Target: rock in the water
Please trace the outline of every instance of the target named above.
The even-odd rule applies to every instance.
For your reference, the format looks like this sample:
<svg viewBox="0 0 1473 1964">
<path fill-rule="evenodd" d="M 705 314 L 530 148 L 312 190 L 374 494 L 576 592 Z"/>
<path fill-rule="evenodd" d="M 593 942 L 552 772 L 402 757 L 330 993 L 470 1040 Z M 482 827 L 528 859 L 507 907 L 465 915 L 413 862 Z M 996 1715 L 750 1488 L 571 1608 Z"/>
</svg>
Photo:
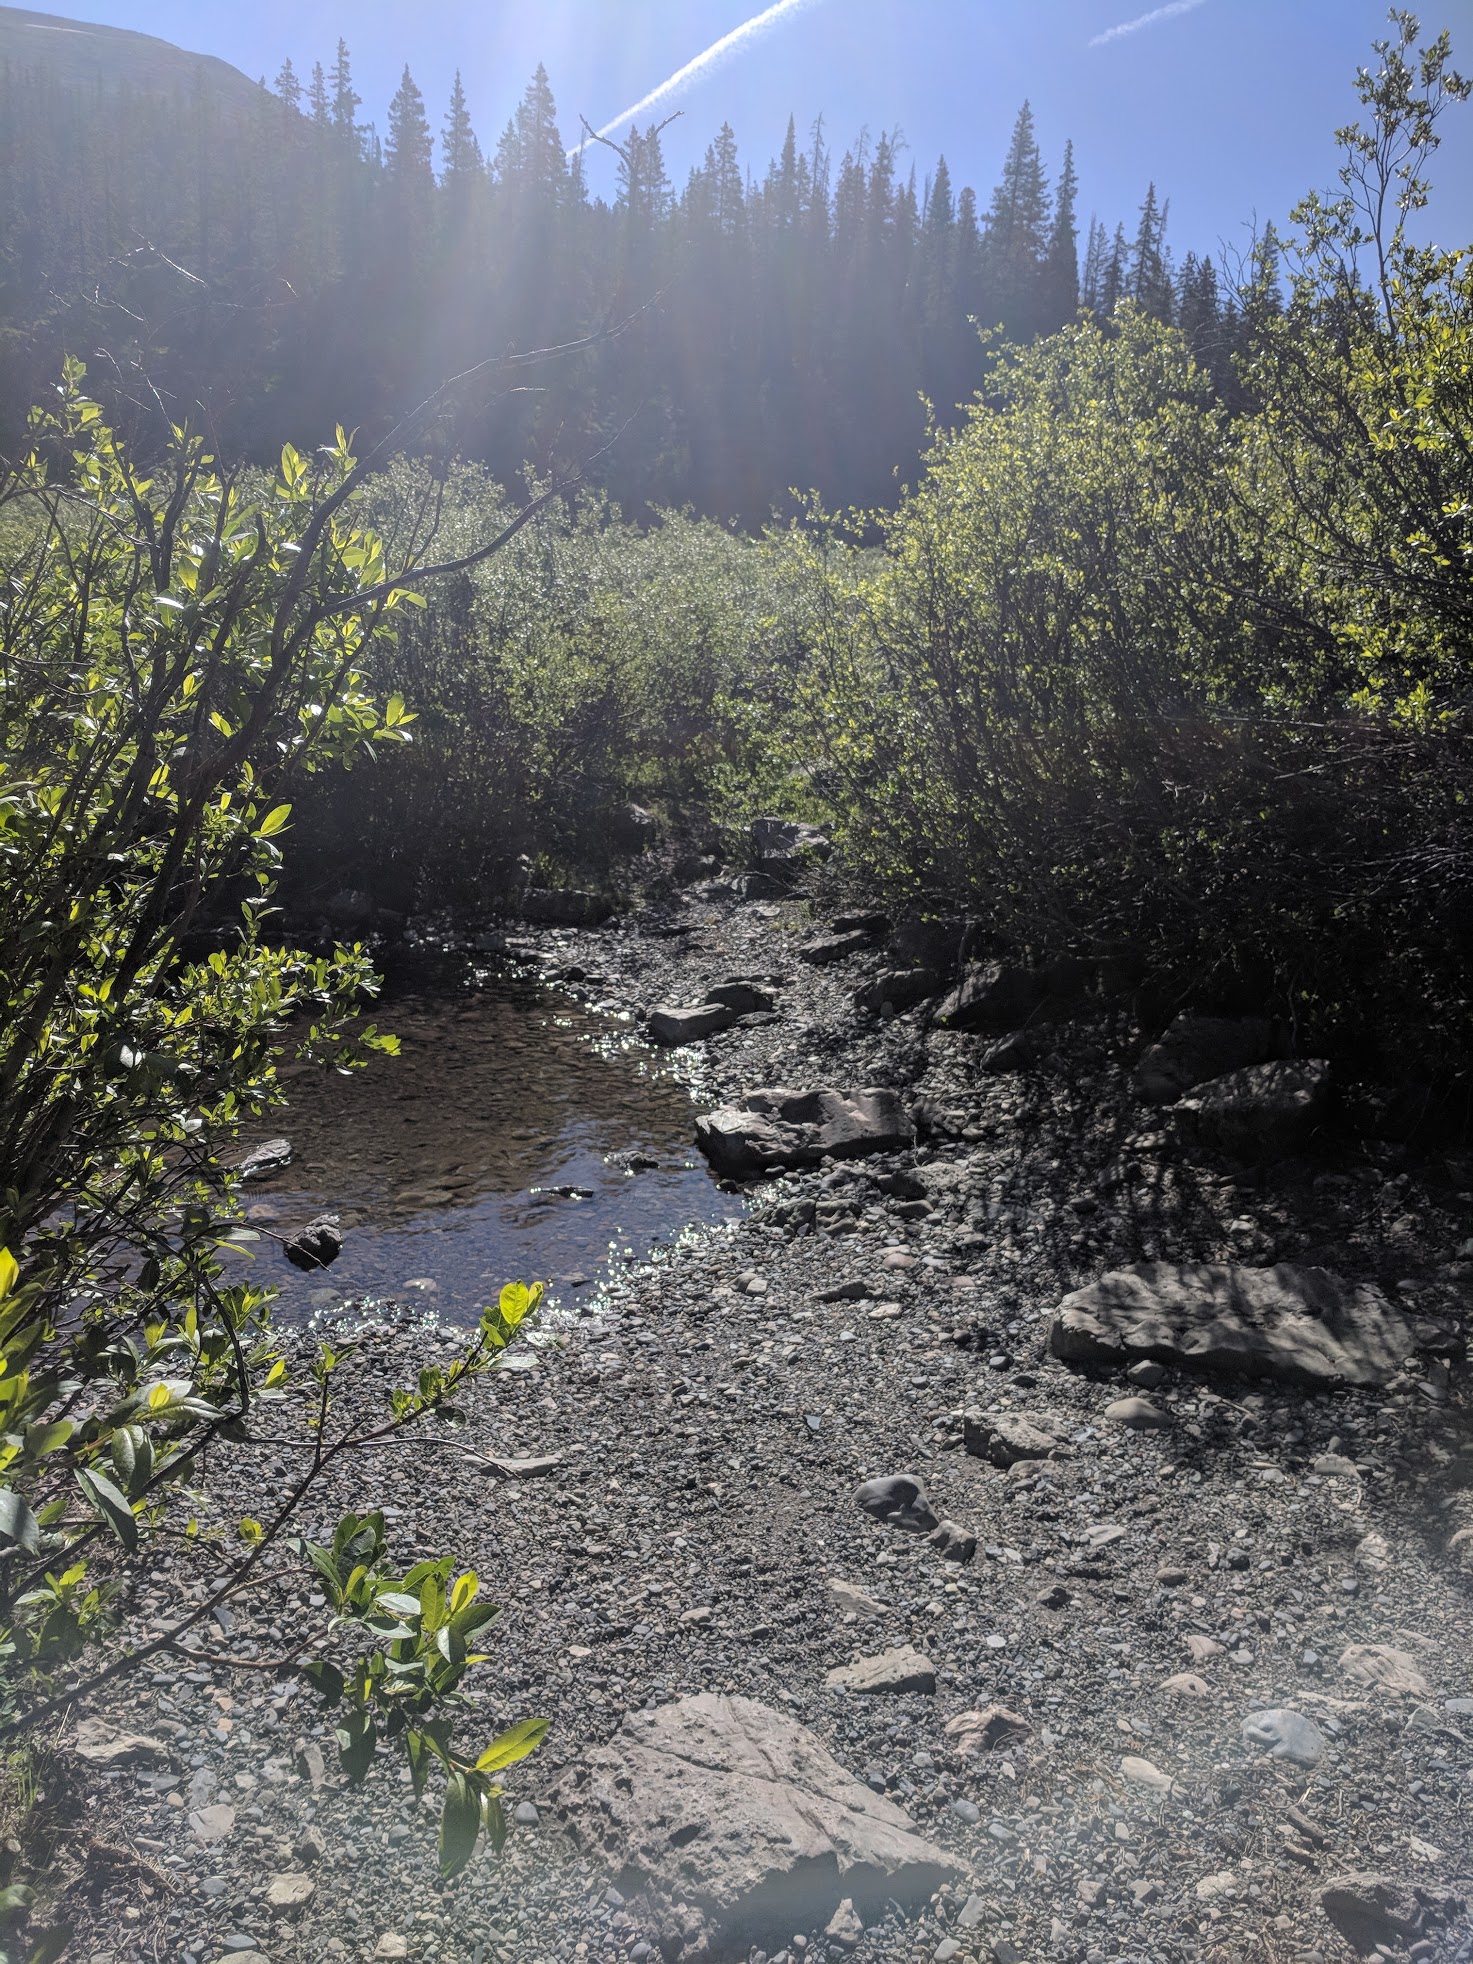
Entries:
<svg viewBox="0 0 1473 1964">
<path fill-rule="evenodd" d="M 1172 1422 L 1170 1417 L 1164 1410 L 1147 1399 L 1139 1397 L 1127 1397 L 1113 1401 L 1105 1407 L 1104 1418 L 1136 1431 L 1169 1429 Z"/>
<path fill-rule="evenodd" d="M 705 1693 L 628 1715 L 609 1744 L 591 1748 L 560 1781 L 555 1798 L 564 1823 L 582 1848 L 636 1885 L 650 1887 L 672 1958 L 744 1953 L 748 1946 L 776 1947 L 796 1929 L 822 1927 L 846 1898 L 866 1921 L 892 1899 L 903 1907 L 921 1904 L 962 1868 L 949 1854 L 919 1838 L 906 1814 L 839 1767 L 812 1732 L 754 1701 Z"/>
<path fill-rule="evenodd" d="M 1175 1106 L 1176 1113 L 1197 1139 L 1243 1158 L 1281 1157 L 1302 1149 L 1328 1116 L 1331 1088 L 1330 1065 L 1322 1060 L 1268 1062 L 1248 1067 L 1202 1084 Z"/>
<path fill-rule="evenodd" d="M 261 1143 L 248 1151 L 239 1163 L 237 1170 L 242 1181 L 253 1182 L 262 1181 L 274 1175 L 291 1163 L 294 1150 L 287 1139 L 273 1139 Z"/>
<path fill-rule="evenodd" d="M 1353 1644 L 1343 1651 L 1339 1660 L 1340 1668 L 1355 1681 L 1399 1695 L 1426 1697 L 1429 1693 L 1429 1686 L 1414 1657 L 1406 1651 L 1380 1644 Z"/>
<path fill-rule="evenodd" d="M 337 1259 L 342 1250 L 344 1238 L 337 1216 L 325 1215 L 314 1219 L 283 1242 L 283 1252 L 294 1267 L 308 1272 L 325 1268 Z"/>
<path fill-rule="evenodd" d="M 1053 1354 L 1067 1362 L 1124 1366 L 1143 1358 L 1204 1370 L 1275 1378 L 1320 1387 L 1339 1384 L 1370 1388 L 1384 1386 L 1412 1354 L 1415 1339 L 1409 1323 L 1373 1285 L 1349 1282 L 1324 1269 L 1283 1265 L 1265 1269 L 1204 1265 L 1186 1267 L 1157 1262 L 1116 1271 L 1066 1298 L 1051 1321 L 1049 1343 Z"/>
<path fill-rule="evenodd" d="M 847 933 L 819 937 L 800 946 L 797 952 L 802 960 L 814 965 L 826 965 L 837 962 L 872 946 L 873 938 L 867 931 L 855 930 Z"/>
<path fill-rule="evenodd" d="M 1266 1060 L 1272 1048 L 1272 1030 L 1266 1018 L 1231 1019 L 1184 1013 L 1175 1019 L 1158 1042 L 1149 1047 L 1138 1064 L 1134 1078 L 1137 1094 L 1148 1104 L 1172 1103 L 1196 1086 Z"/>
<path fill-rule="evenodd" d="M 1361 1955 L 1371 1955 L 1383 1944 L 1390 1950 L 1402 1949 L 1465 1912 L 1466 1902 L 1458 1891 L 1420 1888 L 1406 1881 L 1372 1873 L 1346 1873 L 1332 1879 L 1318 1892 L 1321 1909 L 1347 1943 Z"/>
<path fill-rule="evenodd" d="M 940 1525 L 918 1477 L 908 1472 L 871 1479 L 861 1484 L 855 1494 L 855 1502 L 865 1512 L 889 1525 L 912 1532 L 931 1533 Z"/>
<path fill-rule="evenodd" d="M 1312 1768 L 1320 1763 L 1327 1749 L 1326 1738 L 1314 1722 L 1293 1708 L 1283 1707 L 1252 1712 L 1243 1720 L 1241 1730 L 1245 1741 L 1266 1751 L 1275 1759 L 1283 1759 L 1305 1768 Z"/>
<path fill-rule="evenodd" d="M 725 1003 L 713 1001 L 702 1005 L 685 1007 L 659 1005 L 650 1010 L 646 1025 L 646 1031 L 651 1041 L 664 1046 L 673 1046 L 691 1043 L 731 1027 L 740 1012 Z"/>
<path fill-rule="evenodd" d="M 886 969 L 856 991 L 855 1001 L 858 1008 L 877 1013 L 888 1003 L 896 1012 L 908 1008 L 939 992 L 942 980 L 933 968 L 921 966 L 902 969 Z"/>
<path fill-rule="evenodd" d="M 530 922 L 558 925 L 581 926 L 595 926 L 608 919 L 614 911 L 612 905 L 606 897 L 590 891 L 571 889 L 543 889 L 531 888 L 522 896 L 521 917 Z"/>
<path fill-rule="evenodd" d="M 896 1647 L 827 1672 L 826 1683 L 833 1688 L 868 1694 L 896 1694 L 911 1691 L 934 1693 L 936 1686 L 935 1667 L 929 1659 L 908 1645 Z"/>
<path fill-rule="evenodd" d="M 931 1544 L 937 1548 L 943 1559 L 963 1564 L 970 1563 L 974 1558 L 978 1539 L 975 1534 L 962 1528 L 952 1521 L 944 1519 L 930 1537 Z"/>
<path fill-rule="evenodd" d="M 1002 1470 L 1020 1461 L 1047 1459 L 1055 1453 L 1061 1442 L 1062 1430 L 1045 1418 L 1009 1412 L 995 1413 L 967 1413 L 964 1418 L 964 1442 L 967 1453 L 986 1459 Z"/>
<path fill-rule="evenodd" d="M 957 1029 L 1003 1029 L 1023 1023 L 1039 1008 L 1049 992 L 1045 975 L 1013 965 L 991 962 L 969 966 L 960 983 L 938 1005 L 934 1020 L 943 1027 Z"/>
<path fill-rule="evenodd" d="M 1014 1711 L 998 1705 L 990 1705 L 982 1710 L 961 1712 L 948 1721 L 944 1729 L 946 1736 L 953 1741 L 955 1753 L 963 1759 L 991 1751 L 1030 1730 L 1028 1721 Z"/>
<path fill-rule="evenodd" d="M 741 977 L 733 977 L 717 983 L 707 990 L 707 1002 L 722 1005 L 739 1015 L 770 1012 L 776 1007 L 776 997 L 772 988 Z"/>
<path fill-rule="evenodd" d="M 826 1156 L 849 1158 L 873 1152 L 897 1151 L 914 1144 L 914 1128 L 897 1092 L 873 1087 L 846 1091 L 823 1089 L 805 1092 L 780 1087 L 749 1092 L 740 1109 L 722 1108 L 696 1120 L 697 1145 L 718 1171 L 736 1177 L 749 1177 L 777 1169 L 813 1165 Z"/>
</svg>

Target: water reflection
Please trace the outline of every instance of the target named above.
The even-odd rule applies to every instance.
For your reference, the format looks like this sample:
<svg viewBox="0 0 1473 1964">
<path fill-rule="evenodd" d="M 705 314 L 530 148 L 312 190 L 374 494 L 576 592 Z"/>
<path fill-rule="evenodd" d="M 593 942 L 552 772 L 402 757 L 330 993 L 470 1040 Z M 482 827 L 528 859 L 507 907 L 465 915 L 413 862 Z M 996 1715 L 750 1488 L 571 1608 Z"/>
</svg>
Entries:
<svg viewBox="0 0 1473 1964">
<path fill-rule="evenodd" d="M 279 1287 L 278 1314 L 297 1321 L 312 1309 L 364 1294 L 423 1300 L 449 1322 L 468 1322 L 506 1279 L 545 1277 L 564 1300 L 624 1254 L 640 1257 L 681 1230 L 733 1218 L 741 1202 L 719 1191 L 691 1146 L 696 1108 L 689 1089 L 619 1021 L 510 978 L 492 975 L 452 991 L 442 986 L 385 997 L 375 1020 L 400 1037 L 401 1054 L 350 1076 L 299 1076 L 273 1130 L 292 1141 L 293 1162 L 267 1182 L 247 1188 L 247 1223 L 259 1232 L 252 1275 Z M 305 1276 L 286 1263 L 278 1241 L 322 1212 L 338 1214 L 346 1240 L 332 1268 Z"/>
</svg>

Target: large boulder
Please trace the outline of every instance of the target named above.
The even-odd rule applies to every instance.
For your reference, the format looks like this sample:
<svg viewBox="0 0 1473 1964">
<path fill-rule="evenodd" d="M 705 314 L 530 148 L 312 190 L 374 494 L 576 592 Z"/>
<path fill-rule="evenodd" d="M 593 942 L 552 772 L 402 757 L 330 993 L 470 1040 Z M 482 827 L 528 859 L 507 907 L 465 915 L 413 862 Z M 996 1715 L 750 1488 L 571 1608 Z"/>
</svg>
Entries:
<svg viewBox="0 0 1473 1964">
<path fill-rule="evenodd" d="M 836 1763 L 816 1737 L 793 1720 L 749 1699 L 705 1693 L 628 1715 L 610 1743 L 589 1749 L 561 1779 L 554 1798 L 564 1825 L 585 1853 L 608 1868 L 625 1894 L 647 1890 L 667 1957 L 687 1963 L 780 1946 L 793 1931 L 823 1926 L 847 1897 L 868 1924 L 889 1901 L 916 1907 L 963 1870 L 954 1858 L 921 1838 L 901 1808 L 873 1793 Z"/>
<path fill-rule="evenodd" d="M 962 1030 L 985 1029 L 1005 1029 L 1023 1023 L 1043 1004 L 1050 991 L 1045 974 L 1014 965 L 990 962 L 969 966 L 958 985 L 938 1004 L 934 1020 L 943 1027 Z"/>
<path fill-rule="evenodd" d="M 765 816 L 752 822 L 749 835 L 756 867 L 762 872 L 780 879 L 796 876 L 810 861 L 827 859 L 832 853 L 832 842 L 816 827 L 804 822 Z"/>
<path fill-rule="evenodd" d="M 722 1002 L 712 1001 L 701 1005 L 685 1007 L 659 1005 L 650 1010 L 646 1024 L 646 1032 L 652 1042 L 665 1046 L 677 1046 L 691 1043 L 731 1027 L 736 1021 L 739 1013 L 736 1008 Z"/>
<path fill-rule="evenodd" d="M 1194 1087 L 1269 1059 L 1272 1047 L 1272 1026 L 1264 1018 L 1223 1018 L 1184 1013 L 1176 1017 L 1159 1041 L 1147 1048 L 1135 1071 L 1135 1089 L 1144 1102 L 1155 1104 L 1173 1103 Z"/>
<path fill-rule="evenodd" d="M 1285 1060 L 1252 1065 L 1202 1084 L 1173 1108 L 1197 1139 L 1246 1159 L 1280 1157 L 1302 1149 L 1328 1116 L 1331 1090 L 1330 1064 L 1323 1060 Z"/>
<path fill-rule="evenodd" d="M 1125 1367 L 1147 1358 L 1185 1368 L 1298 1382 L 1313 1386 L 1384 1387 L 1414 1351 L 1411 1326 L 1374 1285 L 1347 1281 L 1324 1268 L 1283 1265 L 1260 1269 L 1222 1265 L 1179 1266 L 1157 1262 L 1115 1271 L 1067 1297 L 1053 1316 L 1048 1337 L 1051 1353 L 1069 1363 Z"/>
<path fill-rule="evenodd" d="M 857 1007 L 872 1012 L 879 1012 L 888 1003 L 897 1013 L 939 992 L 942 981 L 936 970 L 926 965 L 903 969 L 887 968 L 856 990 L 855 1000 Z"/>
<path fill-rule="evenodd" d="M 883 1088 L 796 1090 L 780 1087 L 749 1092 L 740 1108 L 722 1108 L 697 1120 L 696 1143 L 717 1170 L 734 1177 L 750 1177 L 780 1169 L 813 1165 L 826 1156 L 845 1158 L 904 1149 L 914 1143 L 914 1127 L 897 1092 Z"/>
</svg>

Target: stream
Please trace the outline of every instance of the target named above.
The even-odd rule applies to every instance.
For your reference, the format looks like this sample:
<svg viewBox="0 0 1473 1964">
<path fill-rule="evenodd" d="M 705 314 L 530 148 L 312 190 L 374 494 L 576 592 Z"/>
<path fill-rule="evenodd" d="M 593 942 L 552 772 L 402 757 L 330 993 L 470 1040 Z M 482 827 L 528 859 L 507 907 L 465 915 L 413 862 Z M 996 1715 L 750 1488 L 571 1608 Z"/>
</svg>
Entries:
<svg viewBox="0 0 1473 1964">
<path fill-rule="evenodd" d="M 376 1025 L 399 1036 L 401 1051 L 350 1075 L 301 1074 L 270 1128 L 293 1147 L 289 1166 L 244 1190 L 253 1279 L 278 1288 L 277 1315 L 291 1324 L 350 1299 L 389 1297 L 433 1311 L 446 1323 L 468 1325 L 507 1280 L 545 1280 L 552 1302 L 588 1301 L 613 1265 L 638 1261 L 687 1232 L 737 1218 L 742 1199 L 719 1188 L 692 1144 L 699 1094 L 639 1038 L 629 1017 L 586 1008 L 512 974 L 472 971 L 453 982 L 443 975 L 391 983 L 373 1012 Z M 344 1249 L 330 1268 L 304 1274 L 286 1260 L 279 1241 L 323 1213 L 338 1216 Z"/>
</svg>

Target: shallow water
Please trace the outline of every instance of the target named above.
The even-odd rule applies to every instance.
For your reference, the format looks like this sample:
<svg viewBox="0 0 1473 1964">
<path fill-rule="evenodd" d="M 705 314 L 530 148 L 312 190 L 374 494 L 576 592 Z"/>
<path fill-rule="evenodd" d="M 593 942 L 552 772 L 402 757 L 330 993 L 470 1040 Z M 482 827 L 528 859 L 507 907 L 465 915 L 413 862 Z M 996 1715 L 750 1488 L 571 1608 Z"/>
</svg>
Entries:
<svg viewBox="0 0 1473 1964">
<path fill-rule="evenodd" d="M 503 975 L 471 975 L 460 983 L 384 994 L 373 1019 L 401 1039 L 399 1058 L 376 1058 L 360 1074 L 300 1076 L 270 1130 L 293 1144 L 293 1162 L 273 1178 L 246 1187 L 247 1224 L 260 1236 L 251 1246 L 251 1278 L 278 1288 L 277 1314 L 292 1323 L 351 1297 L 388 1296 L 421 1304 L 449 1323 L 469 1323 L 507 1280 L 546 1280 L 553 1298 L 569 1305 L 606 1278 L 611 1264 L 641 1258 L 686 1231 L 733 1219 L 741 1200 L 719 1190 L 693 1146 L 697 1099 L 661 1056 L 638 1041 L 629 1020 L 577 1006 L 545 989 Z M 337 1214 L 345 1237 L 343 1253 L 328 1269 L 305 1275 L 288 1264 L 277 1241 L 322 1213 Z"/>
</svg>

